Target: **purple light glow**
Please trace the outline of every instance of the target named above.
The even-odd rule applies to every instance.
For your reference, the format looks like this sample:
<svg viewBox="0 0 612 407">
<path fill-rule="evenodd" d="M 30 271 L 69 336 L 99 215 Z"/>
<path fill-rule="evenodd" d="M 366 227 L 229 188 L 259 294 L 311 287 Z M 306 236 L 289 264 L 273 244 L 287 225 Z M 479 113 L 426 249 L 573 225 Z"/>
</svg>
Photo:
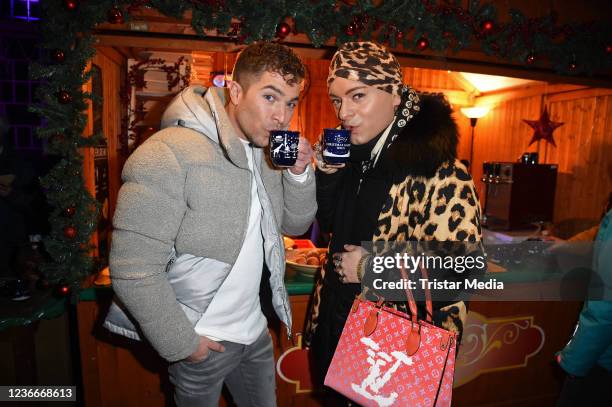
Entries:
<svg viewBox="0 0 612 407">
<path fill-rule="evenodd" d="M 31 6 L 30 8 L 31 3 L 38 3 L 40 0 L 11 0 L 10 5 L 11 15 L 13 18 L 20 19 L 28 21 L 33 21 L 40 19 L 31 15 Z M 15 8 L 15 4 L 20 4 L 21 6 L 24 2 L 26 7 L 27 15 L 16 15 L 14 10 Z"/>
</svg>

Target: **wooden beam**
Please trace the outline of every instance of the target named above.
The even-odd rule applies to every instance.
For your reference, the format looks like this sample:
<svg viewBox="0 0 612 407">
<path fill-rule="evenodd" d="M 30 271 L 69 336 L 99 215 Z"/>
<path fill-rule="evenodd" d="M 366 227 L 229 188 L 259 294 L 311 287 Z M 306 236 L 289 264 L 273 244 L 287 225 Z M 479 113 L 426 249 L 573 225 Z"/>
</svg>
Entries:
<svg viewBox="0 0 612 407">
<path fill-rule="evenodd" d="M 112 47 L 116 50 L 126 58 L 131 58 L 131 48 L 124 46 L 114 46 L 116 47 Z"/>
<path fill-rule="evenodd" d="M 602 88 L 584 88 L 584 89 L 568 92 L 560 93 L 549 95 L 546 99 L 547 102 L 554 102 L 595 97 L 609 96 L 612 95 L 612 89 Z"/>
<path fill-rule="evenodd" d="M 472 100 L 469 93 L 462 91 L 445 89 L 435 88 L 424 88 L 420 87 L 416 89 L 420 92 L 433 93 L 443 93 L 447 98 L 449 102 L 454 105 L 468 106 L 472 104 Z"/>
<path fill-rule="evenodd" d="M 97 47 L 96 50 L 110 59 L 117 64 L 117 65 L 122 66 L 126 64 L 126 57 L 115 48 L 109 47 Z"/>
<path fill-rule="evenodd" d="M 430 57 L 419 55 L 407 55 L 396 53 L 399 61 L 402 66 L 408 66 L 431 69 L 438 69 L 462 72 L 471 72 L 492 75 L 513 77 L 555 83 L 568 83 L 585 86 L 598 87 L 612 87 L 612 77 L 573 77 L 560 75 L 555 73 L 551 70 L 539 69 L 527 69 L 523 67 L 487 62 L 483 62 L 476 59 L 472 60 L 462 59 L 451 57 L 446 58 L 442 57 Z"/>
<path fill-rule="evenodd" d="M 572 92 L 579 90 L 587 89 L 586 87 L 577 85 L 555 84 L 547 85 L 545 84 L 531 85 L 521 86 L 482 94 L 482 96 L 475 98 L 474 102 L 476 105 L 487 106 L 493 106 L 505 101 L 524 98 L 546 94 L 550 95 L 568 92 Z"/>
<path fill-rule="evenodd" d="M 209 40 L 196 37 L 156 37 L 139 33 L 140 35 L 128 35 L 124 34 L 116 35 L 100 34 L 96 35 L 96 46 L 123 46 L 128 45 L 132 47 L 144 48 L 148 50 L 153 49 L 172 51 L 180 50 L 218 52 L 233 52 L 235 45 L 230 43 L 213 39 Z"/>
<path fill-rule="evenodd" d="M 473 96 L 480 96 L 480 91 L 469 81 L 462 75 L 458 72 L 450 72 L 449 74 L 452 80 L 460 86 L 464 91 Z"/>
<path fill-rule="evenodd" d="M 597 87 L 612 87 L 612 76 L 608 73 L 592 77 L 574 76 L 565 76 L 557 74 L 550 69 L 529 67 L 516 63 L 505 62 L 494 57 L 485 55 L 474 47 L 472 49 L 464 50 L 455 54 L 437 55 L 430 51 L 419 53 L 401 48 L 392 49 L 402 66 L 436 69 L 514 77 L 556 83 L 569 83 L 586 86 Z M 103 30 L 98 30 L 94 33 L 98 39 L 98 45 L 115 46 L 132 46 L 158 49 L 163 48 L 175 50 L 188 50 L 216 52 L 235 52 L 245 46 L 236 44 L 225 36 L 218 36 L 216 32 L 210 31 L 205 32 L 206 37 L 193 36 L 191 30 L 183 26 L 163 32 L 150 32 L 124 31 L 118 30 L 116 26 L 109 29 L 105 25 Z M 305 34 L 288 35 L 283 42 L 295 49 L 300 53 L 308 54 L 313 58 L 330 59 L 336 49 L 332 39 L 318 49 L 314 48 Z"/>
<path fill-rule="evenodd" d="M 468 48 L 455 53 L 440 55 L 431 50 L 419 52 L 398 47 L 391 49 L 399 58 L 403 66 L 411 66 L 423 68 L 470 72 L 530 79 L 554 83 L 569 83 L 594 87 L 612 87 L 612 75 L 608 72 L 601 72 L 594 76 L 565 76 L 556 74 L 551 67 L 538 68 L 525 66 L 522 62 L 501 60 L 500 58 L 484 54 L 477 41 Z M 154 9 L 146 8 L 139 8 L 130 12 L 133 22 L 146 23 L 146 31 L 129 31 L 135 27 L 129 23 L 121 24 L 102 23 L 96 27 L 100 34 L 112 32 L 134 33 L 146 36 L 157 35 L 191 37 L 197 42 L 204 41 L 196 50 L 228 52 L 223 46 L 212 46 L 208 41 L 216 36 L 216 41 L 225 41 L 227 47 L 232 47 L 232 40 L 219 35 L 216 30 L 204 30 L 205 39 L 196 36 L 195 31 L 191 25 L 192 14 L 190 10 L 179 18 L 169 17 Z M 598 4 L 590 4 L 588 8 L 580 1 L 563 2 L 555 6 L 559 23 L 566 21 L 584 21 L 601 20 L 608 10 L 612 10 L 612 3 L 606 0 L 592 0 Z M 507 4 L 499 4 L 501 22 L 510 17 L 510 8 L 519 8 L 529 17 L 538 17 L 548 13 L 548 8 L 530 0 L 514 0 Z M 288 35 L 283 42 L 293 47 L 304 47 L 313 49 L 309 39 L 305 34 Z M 319 49 L 312 53 L 313 60 L 318 58 L 329 59 L 335 48 L 335 38 L 331 38 Z M 151 48 L 159 49 L 170 46 L 177 50 L 193 50 L 191 42 L 182 47 L 175 41 L 171 41 L 154 40 L 157 44 L 150 44 Z"/>
</svg>

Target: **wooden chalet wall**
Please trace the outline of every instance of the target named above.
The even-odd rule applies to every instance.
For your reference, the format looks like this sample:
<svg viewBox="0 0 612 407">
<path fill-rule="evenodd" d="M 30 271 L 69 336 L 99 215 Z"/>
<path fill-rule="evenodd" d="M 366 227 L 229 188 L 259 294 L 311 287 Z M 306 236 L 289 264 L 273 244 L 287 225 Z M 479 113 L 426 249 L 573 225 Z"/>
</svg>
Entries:
<svg viewBox="0 0 612 407">
<path fill-rule="evenodd" d="M 598 220 L 602 210 L 602 206 L 612 189 L 612 90 L 587 88 L 571 90 L 565 85 L 552 85 L 535 92 L 531 90 L 503 92 L 495 96 L 499 101 L 487 115 L 478 121 L 475 138 L 473 175 L 481 196 L 484 190 L 481 178 L 483 161 L 515 161 L 525 152 L 539 152 L 540 163 L 559 164 L 554 213 L 554 223 L 577 219 Z M 566 123 L 553 133 L 557 148 L 543 141 L 528 146 L 534 131 L 522 119 L 535 120 L 539 118 L 543 105 L 548 106 L 551 120 Z M 464 147 L 469 138 L 469 123 L 461 128 Z M 493 97 L 484 95 L 475 101 L 479 104 L 484 104 Z M 469 156 L 469 148 L 460 150 L 463 157 Z"/>
<path fill-rule="evenodd" d="M 483 200 L 482 163 L 486 161 L 515 161 L 525 152 L 539 152 L 541 163 L 554 163 L 559 165 L 554 215 L 555 223 L 573 219 L 587 219 L 596 220 L 600 216 L 603 203 L 612 189 L 612 90 L 570 85 L 536 85 L 476 96 L 458 82 L 455 72 L 407 67 L 403 69 L 406 83 L 421 91 L 445 93 L 452 105 L 460 134 L 458 153 L 459 159 L 469 159 L 471 132 L 469 120 L 459 112 L 460 107 L 472 103 L 492 106 L 491 111 L 478 121 L 475 131 L 474 153 L 472 170 L 476 186 Z M 305 63 L 309 71 L 311 82 L 300 108 L 292 123 L 292 127 L 303 132 L 312 143 L 317 140 L 323 128 L 337 125 L 337 121 L 327 95 L 326 79 L 329 60 L 306 59 Z M 566 123 L 554 132 L 557 147 L 541 142 L 527 146 L 534 131 L 521 119 L 537 120 L 545 103 L 548 107 L 551 119 Z"/>
<path fill-rule="evenodd" d="M 610 119 L 612 90 L 572 85 L 556 85 L 537 82 L 530 86 L 480 94 L 461 81 L 459 74 L 447 71 L 404 66 L 404 76 L 407 83 L 420 91 L 445 93 L 452 105 L 461 137 L 458 152 L 459 159 L 469 159 L 471 134 L 470 121 L 459 112 L 460 107 L 473 104 L 491 106 L 491 111 L 478 121 L 475 133 L 474 152 L 472 171 L 476 186 L 484 203 L 484 189 L 481 180 L 483 161 L 515 161 L 524 151 L 539 151 L 541 163 L 554 163 L 560 165 L 554 215 L 555 223 L 571 219 L 598 219 L 602 205 L 612 188 L 612 148 L 611 144 L 612 124 Z M 299 130 L 313 143 L 319 138 L 323 128 L 336 126 L 338 122 L 328 97 L 326 82 L 329 60 L 304 58 L 308 71 L 309 83 L 290 127 Z M 557 148 L 542 142 L 528 146 L 533 130 L 522 119 L 537 120 L 544 104 L 548 106 L 552 120 L 566 123 L 554 132 Z M 117 53 L 113 54 L 111 49 L 102 47 L 94 63 L 105 65 L 106 80 L 112 80 L 117 74 L 109 75 L 110 71 L 117 72 Z M 111 214 L 114 204 L 120 172 L 121 160 L 109 156 Z M 215 69 L 233 65 L 236 53 L 209 53 Z M 116 151 L 118 129 L 105 128 L 109 143 L 109 155 Z M 119 103 L 110 94 L 105 100 L 105 115 L 113 115 L 116 109 L 109 105 Z M 118 117 L 109 117 L 104 126 L 118 126 Z"/>
<path fill-rule="evenodd" d="M 107 216 L 111 219 L 113 214 L 118 192 L 120 185 L 120 177 L 123 164 L 126 157 L 121 157 L 120 146 L 120 141 L 122 110 L 119 90 L 123 84 L 123 78 L 125 74 L 125 58 L 113 49 L 108 47 L 99 47 L 92 61 L 101 71 L 103 86 L 102 127 L 108 150 L 109 207 Z M 94 176 L 93 149 L 84 149 L 84 177 L 90 193 L 95 194 Z M 84 134 L 92 134 L 93 130 L 92 109 L 91 104 L 88 110 L 88 123 Z M 91 91 L 91 81 L 86 86 L 86 90 Z"/>
</svg>

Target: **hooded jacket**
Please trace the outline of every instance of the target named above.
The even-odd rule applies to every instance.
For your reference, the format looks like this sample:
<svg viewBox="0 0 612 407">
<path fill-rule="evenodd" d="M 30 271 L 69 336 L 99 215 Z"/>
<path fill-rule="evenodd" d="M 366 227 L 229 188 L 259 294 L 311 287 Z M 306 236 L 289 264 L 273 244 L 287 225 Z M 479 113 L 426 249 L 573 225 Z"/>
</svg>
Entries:
<svg viewBox="0 0 612 407">
<path fill-rule="evenodd" d="M 185 88 L 170 104 L 162 117 L 162 129 L 141 145 L 128 159 L 122 173 L 124 184 L 119 193 L 114 219 L 114 229 L 110 258 L 110 267 L 114 290 L 122 306 L 138 324 L 140 330 L 162 357 L 170 361 L 184 359 L 195 351 L 200 341 L 194 328 L 232 268 L 243 244 L 248 224 L 252 176 L 244 148 L 226 115 L 224 89 L 194 87 Z M 284 279 L 285 257 L 281 233 L 296 235 L 304 233 L 314 218 L 316 208 L 314 175 L 309 169 L 306 181 L 301 184 L 286 172 L 273 168 L 261 148 L 254 150 L 255 180 L 263 211 L 261 226 L 264 239 L 264 258 L 269 269 L 273 306 L 278 316 L 291 333 L 291 314 Z M 108 329 L 138 339 L 136 332 L 126 330 L 116 304 L 104 323 Z"/>
</svg>

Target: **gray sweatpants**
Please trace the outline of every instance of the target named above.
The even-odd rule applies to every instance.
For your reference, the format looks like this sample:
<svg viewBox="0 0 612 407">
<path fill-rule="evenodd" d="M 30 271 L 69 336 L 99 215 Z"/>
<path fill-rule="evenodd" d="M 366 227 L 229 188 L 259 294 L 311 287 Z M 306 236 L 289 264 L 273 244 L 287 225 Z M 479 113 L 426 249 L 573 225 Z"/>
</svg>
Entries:
<svg viewBox="0 0 612 407">
<path fill-rule="evenodd" d="M 223 383 L 225 382 L 236 404 L 240 407 L 246 406 L 253 407 L 276 407 L 275 380 L 275 367 L 272 340 L 267 328 L 258 339 L 252 345 L 243 345 L 226 341 L 219 342 L 225 347 L 225 352 L 210 351 L 208 356 L 203 361 L 197 362 L 180 361 L 173 363 L 169 366 L 169 377 L 175 388 L 174 398 L 178 407 L 209 407 L 218 406 Z"/>
</svg>

